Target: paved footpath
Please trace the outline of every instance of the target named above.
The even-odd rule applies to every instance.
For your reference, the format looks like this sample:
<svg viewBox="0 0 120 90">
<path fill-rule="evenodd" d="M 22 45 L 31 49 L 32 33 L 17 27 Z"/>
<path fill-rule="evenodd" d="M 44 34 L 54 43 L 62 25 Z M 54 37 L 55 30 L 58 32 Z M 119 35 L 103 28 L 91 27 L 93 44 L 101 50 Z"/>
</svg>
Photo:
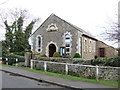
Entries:
<svg viewBox="0 0 120 90">
<path fill-rule="evenodd" d="M 80 88 L 78 89 L 90 90 L 88 89 L 92 90 L 94 88 L 101 88 L 102 90 L 106 89 L 104 90 L 120 90 L 116 87 L 109 86 L 97 84 L 95 83 L 91 83 L 78 81 L 66 79 L 61 78 L 53 76 L 50 76 L 38 73 L 27 71 L 23 69 L 25 68 L 15 68 L 2 66 L 2 68 L 0 68 L 0 70 L 7 71 L 12 73 L 16 73 L 28 78 L 40 81 L 42 80 L 42 81 L 50 83 L 61 86 L 66 87 L 73 89 Z"/>
</svg>

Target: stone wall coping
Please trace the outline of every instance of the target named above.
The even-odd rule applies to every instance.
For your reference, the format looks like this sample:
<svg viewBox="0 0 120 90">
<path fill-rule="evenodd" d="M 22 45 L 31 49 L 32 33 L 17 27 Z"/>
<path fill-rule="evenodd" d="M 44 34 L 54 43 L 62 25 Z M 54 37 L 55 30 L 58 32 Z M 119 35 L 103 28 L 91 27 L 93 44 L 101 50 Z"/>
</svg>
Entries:
<svg viewBox="0 0 120 90">
<path fill-rule="evenodd" d="M 76 64 L 64 63 L 54 62 L 46 61 L 42 61 L 32 60 L 30 61 L 40 62 L 53 63 L 58 64 L 62 64 L 67 65 L 65 64 L 70 65 L 74 65 L 78 66 L 91 67 L 95 67 L 97 66 L 88 65 L 84 65 Z"/>
<path fill-rule="evenodd" d="M 107 68 L 116 69 L 120 69 L 120 67 L 116 67 L 104 66 L 99 66 L 99 68 Z"/>
<path fill-rule="evenodd" d="M 116 69 L 120 69 L 120 67 L 116 67 L 104 66 L 99 66 L 87 65 L 76 64 L 64 63 L 57 62 L 45 61 L 32 60 L 30 61 L 40 62 L 53 63 L 58 64 L 62 64 L 67 65 L 65 64 L 70 65 L 82 66 L 87 67 L 92 67 L 96 68 L 94 67 L 103 68 L 107 68 Z"/>
</svg>

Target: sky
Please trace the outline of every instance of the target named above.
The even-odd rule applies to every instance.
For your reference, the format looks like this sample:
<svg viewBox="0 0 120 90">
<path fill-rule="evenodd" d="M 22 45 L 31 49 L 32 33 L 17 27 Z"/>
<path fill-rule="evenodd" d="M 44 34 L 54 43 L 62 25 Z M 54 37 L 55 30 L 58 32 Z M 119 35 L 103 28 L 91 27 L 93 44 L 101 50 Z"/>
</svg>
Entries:
<svg viewBox="0 0 120 90">
<path fill-rule="evenodd" d="M 110 45 L 114 47 L 117 47 L 117 44 L 112 43 L 114 42 L 109 42 L 104 40 L 103 37 L 98 36 L 105 31 L 103 28 L 104 27 L 109 27 L 109 25 L 112 21 L 117 20 L 117 16 L 116 15 L 118 12 L 118 1 L 120 0 L 0 0 L 0 9 L 4 9 L 4 10 L 17 8 L 26 9 L 28 10 L 30 14 L 31 14 L 35 17 L 39 17 L 40 18 L 40 22 L 38 26 L 48 17 L 53 13 L 60 17 L 61 18 L 81 28 L 86 31 L 91 33 L 92 35 Z M 3 36 L 5 32 L 5 30 L 1 30 L 0 33 L 0 40 L 4 38 Z M 33 33 L 35 30 L 34 28 Z"/>
</svg>

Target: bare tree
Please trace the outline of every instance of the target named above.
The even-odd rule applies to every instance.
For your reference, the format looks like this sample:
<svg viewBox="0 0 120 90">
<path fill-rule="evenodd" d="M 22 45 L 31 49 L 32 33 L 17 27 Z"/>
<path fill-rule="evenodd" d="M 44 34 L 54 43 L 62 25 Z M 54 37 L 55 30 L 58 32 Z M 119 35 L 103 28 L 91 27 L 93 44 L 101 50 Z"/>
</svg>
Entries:
<svg viewBox="0 0 120 90">
<path fill-rule="evenodd" d="M 13 9 L 12 10 L 10 9 L 6 10 L 0 9 L 0 24 L 1 22 L 0 26 L 4 27 L 5 26 L 1 24 L 3 24 L 4 21 L 5 23 L 5 20 L 9 20 L 10 22 L 7 23 L 13 23 L 13 21 L 15 21 L 20 17 L 22 17 L 24 21 L 25 25 L 27 24 L 32 20 L 33 20 L 39 23 L 40 19 L 41 18 L 35 18 L 30 14 L 28 10 L 24 9 L 20 9 L 17 8 Z"/>
<path fill-rule="evenodd" d="M 105 37 L 103 38 L 110 41 L 113 41 L 118 44 L 118 56 L 120 56 L 120 1 L 118 4 L 118 15 L 116 15 L 118 20 L 114 21 L 109 21 L 112 23 L 109 24 L 109 28 L 107 27 L 108 28 L 104 27 L 105 31 L 105 33 L 101 34 Z"/>
<path fill-rule="evenodd" d="M 106 39 L 110 41 L 115 41 L 115 43 L 118 43 L 120 39 L 120 26 L 118 22 L 116 23 L 117 22 L 112 22 L 112 26 L 111 24 L 110 28 L 105 28 L 104 26 L 105 30 L 105 34 L 104 32 L 105 36 L 105 40 Z"/>
<path fill-rule="evenodd" d="M 34 26 L 34 28 L 35 30 L 38 26 L 39 21 L 40 23 L 40 18 L 33 17 L 28 11 L 29 10 L 24 9 L 20 9 L 17 8 L 13 9 L 12 10 L 10 9 L 6 10 L 2 9 L 0 9 L 0 27 L 1 31 L 5 33 L 5 28 L 4 21 L 5 23 L 6 19 L 8 24 L 12 24 L 14 22 L 12 21 L 17 21 L 19 17 L 23 17 L 22 18 L 24 22 L 22 29 L 23 27 L 23 29 L 27 27 L 25 26 L 30 23 L 32 20 L 36 22 Z"/>
<path fill-rule="evenodd" d="M 3 31 L 4 29 L 5 35 L 5 39 L 6 45 L 7 47 L 5 48 L 9 49 L 10 48 L 9 52 L 12 53 L 14 52 L 15 53 L 23 51 L 24 54 L 24 50 L 25 51 L 27 50 L 25 49 L 30 50 L 30 45 L 28 40 L 30 36 L 32 33 L 33 28 L 35 23 L 38 22 L 39 19 L 33 18 L 29 16 L 31 16 L 28 11 L 23 9 L 24 10 L 20 9 L 13 9 L 15 10 L 10 10 L 6 12 L 4 11 L 4 13 L 2 13 L 0 11 L 0 17 L 1 15 L 0 22 L 2 26 L 2 29 L 0 26 L 1 31 Z M 3 12 L 3 10 L 1 10 L 2 12 Z"/>
<path fill-rule="evenodd" d="M 9 0 L 6 0 L 2 2 L 1 1 L 0 5 L 4 4 Z"/>
<path fill-rule="evenodd" d="M 105 31 L 106 32 L 101 35 L 104 36 L 104 39 L 110 41 L 114 41 L 114 44 L 118 44 L 118 50 L 117 48 L 118 52 L 118 56 L 120 56 L 120 23 L 119 22 L 115 23 L 117 22 L 112 22 L 112 25 L 110 25 L 110 28 L 105 28 L 104 26 Z"/>
</svg>

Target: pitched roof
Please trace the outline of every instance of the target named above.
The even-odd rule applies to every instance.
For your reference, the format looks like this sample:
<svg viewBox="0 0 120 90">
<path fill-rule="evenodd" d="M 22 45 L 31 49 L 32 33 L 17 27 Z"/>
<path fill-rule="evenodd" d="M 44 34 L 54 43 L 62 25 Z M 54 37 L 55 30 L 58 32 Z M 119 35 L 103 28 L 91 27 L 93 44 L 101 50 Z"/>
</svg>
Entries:
<svg viewBox="0 0 120 90">
<path fill-rule="evenodd" d="M 89 33 L 74 25 L 64 20 L 52 13 L 40 26 L 31 36 L 44 24 L 48 19 L 54 16 L 60 19 L 68 24 L 73 27 L 77 30 L 83 33 L 83 36 L 86 36 L 93 39 L 98 40 L 96 38 Z"/>
</svg>

